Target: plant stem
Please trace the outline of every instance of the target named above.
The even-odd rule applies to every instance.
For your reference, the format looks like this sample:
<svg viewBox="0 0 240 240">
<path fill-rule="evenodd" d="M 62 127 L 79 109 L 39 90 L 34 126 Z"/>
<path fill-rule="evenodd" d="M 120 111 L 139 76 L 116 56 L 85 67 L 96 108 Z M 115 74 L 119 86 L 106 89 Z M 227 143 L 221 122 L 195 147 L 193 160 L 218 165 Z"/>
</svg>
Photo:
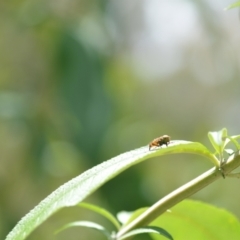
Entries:
<svg viewBox="0 0 240 240">
<path fill-rule="evenodd" d="M 218 167 L 214 167 L 186 184 L 175 190 L 163 198 L 150 207 L 142 214 L 120 230 L 117 234 L 116 239 L 118 239 L 128 232 L 136 228 L 142 227 L 147 225 L 166 211 L 178 203 L 197 192 L 218 179 L 222 177 L 222 173 Z M 229 158 L 221 169 L 224 173 L 226 175 L 239 166 L 240 166 L 240 154 L 239 156 L 240 151 L 237 151 L 234 155 L 229 157 Z"/>
</svg>

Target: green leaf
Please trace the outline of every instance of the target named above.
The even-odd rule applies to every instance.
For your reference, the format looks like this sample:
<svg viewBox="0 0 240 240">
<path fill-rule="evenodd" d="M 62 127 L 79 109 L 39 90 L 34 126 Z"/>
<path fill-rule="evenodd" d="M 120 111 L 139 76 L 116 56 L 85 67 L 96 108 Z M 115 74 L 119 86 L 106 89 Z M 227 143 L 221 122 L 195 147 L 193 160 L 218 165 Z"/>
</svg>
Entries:
<svg viewBox="0 0 240 240">
<path fill-rule="evenodd" d="M 236 240 L 240 239 L 240 222 L 234 215 L 227 211 L 205 203 L 197 201 L 185 200 L 178 204 L 162 215 L 150 224 L 158 227 L 159 226 L 168 230 L 173 235 L 175 239 L 180 240 L 192 239 L 197 240 L 214 240 L 212 239 L 221 240 L 225 240 L 227 239 Z M 155 235 L 151 235 L 152 239 L 157 240 L 159 238 Z"/>
<path fill-rule="evenodd" d="M 53 192 L 25 216 L 20 221 L 8 235 L 6 240 L 24 240 L 29 234 L 54 213 L 65 207 L 74 206 L 79 203 L 105 183 L 125 170 L 134 165 L 152 157 L 161 156 L 168 154 L 187 153 L 199 154 L 208 158 L 217 166 L 219 161 L 216 158 L 206 147 L 201 144 L 196 142 L 180 141 L 171 141 L 168 147 L 165 146 L 149 151 L 148 146 L 142 147 L 138 149 L 128 152 L 122 154 L 98 165 L 90 169 L 66 183 Z"/>
<path fill-rule="evenodd" d="M 185 153 L 189 153 L 201 155 L 209 159 L 215 166 L 219 166 L 219 164 L 218 160 L 215 156 L 215 155 L 210 152 L 205 146 L 198 142 L 193 142 L 174 140 L 176 141 L 171 141 L 171 145 L 168 147 L 163 149 L 166 149 L 166 153 L 165 154 Z M 171 148 L 169 147 L 171 146 Z"/>
<path fill-rule="evenodd" d="M 223 10 L 229 10 L 235 8 L 240 7 L 240 1 L 238 1 L 230 5 L 226 8 Z"/>
<path fill-rule="evenodd" d="M 74 221 L 76 222 L 72 222 L 68 224 L 67 224 L 57 231 L 56 232 L 55 234 L 57 234 L 63 231 L 64 230 L 65 230 L 72 227 L 85 227 L 89 228 L 94 229 L 101 232 L 102 233 L 108 238 L 106 239 L 111 239 L 111 233 L 107 231 L 104 227 L 96 223 L 89 221 Z"/>
<path fill-rule="evenodd" d="M 235 135 L 233 136 L 230 137 L 234 139 L 237 140 L 235 139 L 240 139 L 240 135 Z"/>
<path fill-rule="evenodd" d="M 149 233 L 161 235 L 167 238 L 168 239 L 173 240 L 173 238 L 167 231 L 162 228 L 154 226 L 151 226 L 147 227 L 135 229 L 131 231 L 119 238 L 119 240 L 122 240 L 127 238 L 138 234 Z"/>
<path fill-rule="evenodd" d="M 109 221 L 113 223 L 113 225 L 117 228 L 115 229 L 120 229 L 121 226 L 120 225 L 116 218 L 109 212 L 106 210 L 95 205 L 87 203 L 79 203 L 78 206 L 91 210 L 103 216 L 109 220 Z"/>
<path fill-rule="evenodd" d="M 225 148 L 227 144 L 231 142 L 235 145 L 238 150 L 240 149 L 240 144 L 235 140 L 240 139 L 240 135 L 236 135 L 234 136 L 230 136 L 232 137 L 228 136 L 227 138 L 224 146 Z"/>
<path fill-rule="evenodd" d="M 228 136 L 227 134 L 227 130 L 228 129 L 224 128 L 223 129 L 217 132 L 209 132 L 208 135 L 209 139 L 213 146 L 216 152 L 220 155 L 222 154 L 224 147 L 225 142 Z"/>
</svg>

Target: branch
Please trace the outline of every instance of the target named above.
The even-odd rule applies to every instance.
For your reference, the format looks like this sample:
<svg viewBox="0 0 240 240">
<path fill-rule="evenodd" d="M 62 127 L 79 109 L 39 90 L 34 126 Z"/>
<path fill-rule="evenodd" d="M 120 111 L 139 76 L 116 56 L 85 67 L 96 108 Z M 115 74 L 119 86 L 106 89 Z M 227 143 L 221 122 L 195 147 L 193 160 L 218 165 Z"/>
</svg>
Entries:
<svg viewBox="0 0 240 240">
<path fill-rule="evenodd" d="M 229 173 L 235 169 L 240 166 L 240 151 L 238 151 L 233 155 L 229 157 L 229 158 L 221 169 L 214 167 L 186 184 L 175 190 L 160 200 L 150 207 L 142 214 L 120 230 L 117 234 L 116 239 L 118 239 L 128 232 L 136 228 L 142 227 L 147 225 L 166 211 L 178 203 L 197 192 L 218 179 L 223 177 L 222 173 L 227 177 Z"/>
</svg>

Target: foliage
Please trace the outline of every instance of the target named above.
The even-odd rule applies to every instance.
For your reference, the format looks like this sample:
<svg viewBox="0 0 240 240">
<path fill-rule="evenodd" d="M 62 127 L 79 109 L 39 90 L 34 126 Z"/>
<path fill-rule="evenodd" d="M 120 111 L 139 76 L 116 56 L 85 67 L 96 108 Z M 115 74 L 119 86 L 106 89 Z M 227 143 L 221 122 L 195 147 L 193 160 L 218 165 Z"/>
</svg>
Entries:
<svg viewBox="0 0 240 240">
<path fill-rule="evenodd" d="M 150 151 L 147 146 L 128 152 L 122 154 L 98 165 L 76 177 L 63 185 L 51 194 L 24 217 L 7 236 L 6 240 L 24 240 L 29 234 L 54 213 L 65 207 L 77 205 L 106 182 L 113 178 L 128 168 L 152 157 L 159 156 L 163 156 L 168 154 L 185 153 L 199 154 L 205 157 L 215 165 L 214 168 L 176 190 L 171 194 L 160 200 L 149 208 L 128 224 L 121 228 L 112 239 L 125 239 L 126 236 L 147 232 L 157 232 L 171 239 L 170 235 L 159 227 L 155 229 L 143 228 L 150 223 L 169 208 L 203 188 L 212 182 L 220 178 L 223 173 L 224 177 L 240 165 L 240 159 L 238 149 L 233 150 L 234 154 L 224 161 L 224 150 L 228 142 L 233 142 L 235 145 L 240 146 L 236 141 L 240 136 L 229 137 L 225 128 L 218 132 L 209 132 L 208 136 L 216 151 L 215 155 L 200 143 L 196 142 L 173 140 L 170 142 L 169 146 L 156 148 Z M 112 215 L 107 213 L 105 210 L 86 204 L 82 204 L 81 206 L 97 212 L 108 218 L 115 226 L 118 230 L 119 226 Z M 97 229 L 101 231 L 111 239 L 111 235 L 105 229 L 94 223 L 93 223 L 85 222 L 70 223 L 67 227 L 79 225 Z M 136 228 L 142 230 L 133 230 Z"/>
</svg>

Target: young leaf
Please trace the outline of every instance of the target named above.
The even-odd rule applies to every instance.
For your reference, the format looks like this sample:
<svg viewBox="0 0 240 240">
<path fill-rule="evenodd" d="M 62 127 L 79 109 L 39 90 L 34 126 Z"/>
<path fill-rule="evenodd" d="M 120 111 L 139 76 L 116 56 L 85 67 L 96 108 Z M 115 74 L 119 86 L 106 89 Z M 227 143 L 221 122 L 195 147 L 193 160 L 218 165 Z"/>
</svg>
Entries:
<svg viewBox="0 0 240 240">
<path fill-rule="evenodd" d="M 135 235 L 139 234 L 148 233 L 152 233 L 164 236 L 165 237 L 168 239 L 173 240 L 173 238 L 167 231 L 162 228 L 154 226 L 148 226 L 150 227 L 146 227 L 135 229 L 131 231 L 119 238 L 119 240 L 122 240 Z"/>
<path fill-rule="evenodd" d="M 111 238 L 111 233 L 107 231 L 104 227 L 96 223 L 89 221 L 75 221 L 77 222 L 72 222 L 68 224 L 67 224 L 57 231 L 56 232 L 55 234 L 57 234 L 63 231 L 64 230 L 65 230 L 72 227 L 85 227 L 89 228 L 94 229 L 104 234 L 107 238 L 108 239 L 110 240 Z"/>
<path fill-rule="evenodd" d="M 37 227 L 55 212 L 65 207 L 74 206 L 81 202 L 88 196 L 105 183 L 128 168 L 149 158 L 168 154 L 187 153 L 199 154 L 206 157 L 210 160 L 218 167 L 218 161 L 214 155 L 204 146 L 201 144 L 196 142 L 180 141 L 171 141 L 168 147 L 165 146 L 149 151 L 148 146 L 142 147 L 138 149 L 128 152 L 122 154 L 98 165 L 92 168 L 66 183 L 53 192 L 25 216 L 20 221 L 8 235 L 6 240 L 23 240 Z"/>
<path fill-rule="evenodd" d="M 235 140 L 240 139 L 240 135 L 236 135 L 234 136 L 230 136 L 232 137 L 228 136 L 225 142 L 224 148 L 225 147 L 226 147 L 227 144 L 231 142 L 236 146 L 236 149 L 240 149 L 240 144 Z"/>
<path fill-rule="evenodd" d="M 79 203 L 78 206 L 91 210 L 103 216 L 109 220 L 116 228 L 116 229 L 120 229 L 121 226 L 120 225 L 116 218 L 109 212 L 106 210 L 95 205 L 83 202 L 81 203 Z"/>
<path fill-rule="evenodd" d="M 209 132 L 208 135 L 209 139 L 217 153 L 220 155 L 222 154 L 224 146 L 224 144 L 227 138 L 227 129 L 225 128 L 217 132 Z"/>
</svg>

